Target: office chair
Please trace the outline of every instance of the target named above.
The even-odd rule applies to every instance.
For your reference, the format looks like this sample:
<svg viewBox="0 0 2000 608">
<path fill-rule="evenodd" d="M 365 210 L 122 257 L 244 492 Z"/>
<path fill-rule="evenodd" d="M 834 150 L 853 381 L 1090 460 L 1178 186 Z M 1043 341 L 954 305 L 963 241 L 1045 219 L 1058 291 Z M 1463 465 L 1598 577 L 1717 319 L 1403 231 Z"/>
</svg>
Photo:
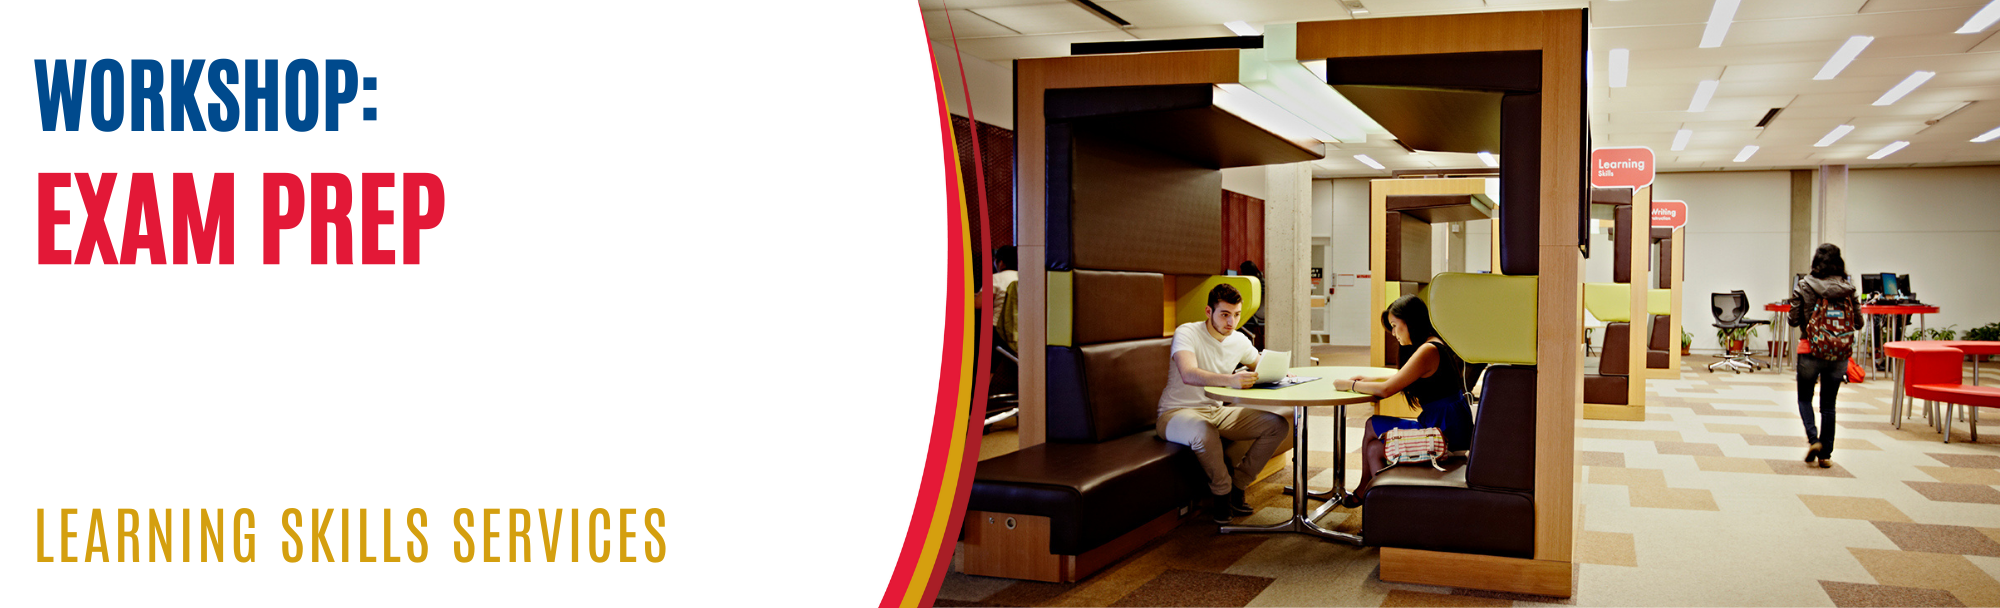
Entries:
<svg viewBox="0 0 2000 608">
<path fill-rule="evenodd" d="M 1713 326 L 1719 329 L 1744 329 L 1760 324 L 1768 324 L 1769 320 L 1747 319 L 1743 318 L 1749 308 L 1748 298 L 1743 291 L 1738 290 L 1726 293 L 1713 293 L 1711 299 L 1711 309 L 1716 321 Z M 1717 366 L 1725 366 L 1736 372 L 1755 371 L 1772 365 L 1749 357 L 1747 339 L 1743 349 L 1738 351 L 1730 351 L 1724 343 L 1724 359 L 1708 366 L 1709 371 L 1713 372 Z"/>
</svg>

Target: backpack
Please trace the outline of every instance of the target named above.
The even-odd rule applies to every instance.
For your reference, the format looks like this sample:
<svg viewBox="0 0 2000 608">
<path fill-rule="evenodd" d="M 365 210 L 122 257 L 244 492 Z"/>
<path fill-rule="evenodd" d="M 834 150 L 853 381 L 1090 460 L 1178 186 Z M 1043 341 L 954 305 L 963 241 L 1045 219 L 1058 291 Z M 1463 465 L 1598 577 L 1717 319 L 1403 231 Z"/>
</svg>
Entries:
<svg viewBox="0 0 2000 608">
<path fill-rule="evenodd" d="M 1837 302 L 1821 296 L 1807 313 L 1802 332 L 1811 354 L 1821 359 L 1834 360 L 1848 357 L 1852 354 L 1855 334 L 1859 326 L 1859 320 L 1854 317 L 1852 308 L 1844 301 Z"/>
</svg>

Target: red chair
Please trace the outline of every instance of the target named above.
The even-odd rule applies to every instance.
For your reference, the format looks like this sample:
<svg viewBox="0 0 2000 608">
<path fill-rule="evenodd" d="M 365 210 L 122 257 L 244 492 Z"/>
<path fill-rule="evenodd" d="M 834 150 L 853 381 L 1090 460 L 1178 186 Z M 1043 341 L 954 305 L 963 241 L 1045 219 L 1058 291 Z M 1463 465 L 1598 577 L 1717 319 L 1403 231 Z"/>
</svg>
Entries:
<svg viewBox="0 0 2000 608">
<path fill-rule="evenodd" d="M 1965 351 L 1949 346 L 1918 343 L 1907 346 L 1905 369 L 1903 376 L 1903 393 L 1911 399 L 1919 399 L 1948 404 L 1940 416 L 1945 443 L 1949 443 L 1955 405 L 2000 408 L 2000 388 L 1962 384 Z M 1977 441 L 1977 416 L 1976 411 L 1971 418 L 1973 441 Z"/>
</svg>

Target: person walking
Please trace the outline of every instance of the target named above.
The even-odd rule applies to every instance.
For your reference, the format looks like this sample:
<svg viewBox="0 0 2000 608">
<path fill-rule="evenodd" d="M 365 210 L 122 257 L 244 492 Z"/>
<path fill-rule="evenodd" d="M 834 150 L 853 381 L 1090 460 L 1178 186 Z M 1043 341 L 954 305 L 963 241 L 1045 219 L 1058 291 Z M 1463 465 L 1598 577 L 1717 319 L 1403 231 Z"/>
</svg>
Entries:
<svg viewBox="0 0 2000 608">
<path fill-rule="evenodd" d="M 1795 284 L 1789 302 L 1788 324 L 1799 329 L 1801 337 L 1796 366 L 1799 411 L 1809 447 L 1804 462 L 1830 469 L 1836 431 L 1836 393 L 1848 367 L 1861 317 L 1856 289 L 1847 279 L 1845 264 L 1838 246 L 1826 242 L 1817 248 L 1812 260 L 1810 273 Z M 1816 426 L 1812 406 L 1815 384 L 1819 391 L 1819 420 Z"/>
</svg>

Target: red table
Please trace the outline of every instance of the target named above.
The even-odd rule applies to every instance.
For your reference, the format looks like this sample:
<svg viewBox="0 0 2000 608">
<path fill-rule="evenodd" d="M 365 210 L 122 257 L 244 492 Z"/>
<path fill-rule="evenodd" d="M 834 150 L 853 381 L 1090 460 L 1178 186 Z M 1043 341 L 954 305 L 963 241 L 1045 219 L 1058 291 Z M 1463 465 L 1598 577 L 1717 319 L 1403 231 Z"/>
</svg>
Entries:
<svg viewBox="0 0 2000 608">
<path fill-rule="evenodd" d="M 1888 332 L 1885 342 L 1901 341 L 1910 316 L 1933 314 L 1939 312 L 1939 307 L 1926 305 L 1877 305 L 1863 304 L 1860 308 L 1863 315 L 1876 315 L 1890 317 Z M 1863 333 L 1868 343 L 1866 350 L 1868 369 L 1874 370 L 1878 361 L 1882 356 L 1880 349 L 1874 342 L 1875 332 L 1870 330 Z M 1925 327 L 1924 320 L 1921 316 L 1918 320 L 1921 329 Z"/>
<path fill-rule="evenodd" d="M 1778 352 L 1779 366 L 1783 367 L 1793 362 L 1795 358 L 1796 346 L 1789 337 L 1789 324 L 1788 319 L 1783 318 L 1773 321 L 1775 339 L 1778 343 Z M 1765 305 L 1763 310 L 1780 313 L 1789 313 L 1791 307 L 1788 303 L 1779 302 Z"/>
<path fill-rule="evenodd" d="M 1972 356 L 1973 365 L 1971 385 L 1980 386 L 1980 356 L 2000 354 L 2000 342 L 1988 341 L 1896 341 L 1884 344 L 1883 349 L 1890 358 L 1893 375 L 1892 410 L 1892 421 L 1898 429 L 1902 419 L 1908 415 L 1902 406 L 1904 396 L 1902 359 L 1911 346 L 1926 345 L 1944 346 L 1957 349 Z M 1928 408 L 1926 414 L 1935 428 L 1940 427 L 1942 422 Z M 1976 418 L 1978 409 L 1974 408 L 1972 415 Z M 1935 307 L 1917 307 L 1932 308 L 1935 313 Z"/>
</svg>

